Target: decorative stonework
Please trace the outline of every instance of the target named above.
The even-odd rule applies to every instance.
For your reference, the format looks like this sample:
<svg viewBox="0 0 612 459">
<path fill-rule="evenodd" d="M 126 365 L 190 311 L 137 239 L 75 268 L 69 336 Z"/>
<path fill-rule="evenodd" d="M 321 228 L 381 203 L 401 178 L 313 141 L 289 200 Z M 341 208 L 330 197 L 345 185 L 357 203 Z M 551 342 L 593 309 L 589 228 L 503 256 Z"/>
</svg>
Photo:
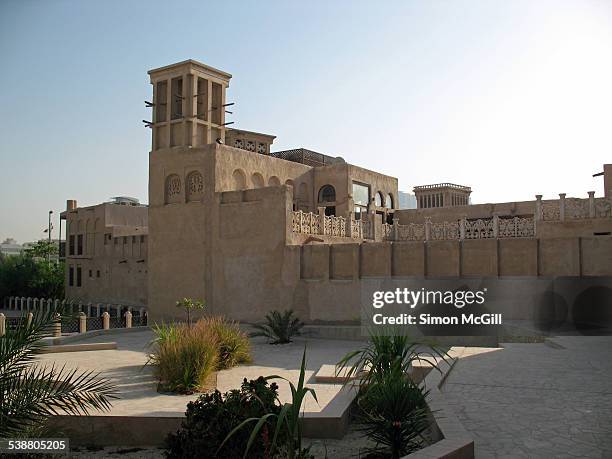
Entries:
<svg viewBox="0 0 612 459">
<path fill-rule="evenodd" d="M 465 239 L 479 239 L 492 238 L 494 237 L 493 224 L 493 219 L 478 219 L 473 221 L 465 220 Z"/>
<path fill-rule="evenodd" d="M 202 199 L 203 195 L 203 178 L 201 172 L 195 171 L 190 173 L 187 177 L 187 186 L 186 190 L 187 194 L 187 201 L 198 201 Z"/>
<path fill-rule="evenodd" d="M 438 240 L 459 239 L 459 226 L 457 222 L 444 222 L 440 223 L 431 223 L 431 240 Z"/>
<path fill-rule="evenodd" d="M 257 153 L 264 154 L 267 152 L 266 144 L 262 143 L 258 143 L 257 148 Z"/>
<path fill-rule="evenodd" d="M 423 224 L 410 223 L 406 225 L 397 225 L 397 236 L 399 241 L 421 241 L 425 240 L 425 225 Z"/>
<path fill-rule="evenodd" d="M 515 217 L 511 218 L 499 218 L 499 238 L 508 238 L 531 237 L 535 237 L 535 232 L 534 219 L 531 217 Z"/>
<path fill-rule="evenodd" d="M 589 218 L 589 199 L 567 198 L 565 201 L 565 219 L 576 219 Z"/>
<path fill-rule="evenodd" d="M 242 149 L 244 148 L 244 144 L 242 139 L 235 139 L 234 143 L 234 147 Z"/>
<path fill-rule="evenodd" d="M 165 204 L 181 202 L 182 187 L 181 184 L 181 180 L 179 176 L 175 174 L 171 174 L 166 178 L 165 183 Z"/>
<path fill-rule="evenodd" d="M 596 198 L 595 201 L 595 217 L 598 218 L 612 217 L 612 198 Z"/>
<path fill-rule="evenodd" d="M 246 150 L 254 152 L 256 151 L 256 145 L 254 141 L 247 140 L 246 145 Z"/>
<path fill-rule="evenodd" d="M 556 221 L 560 220 L 560 208 L 559 201 L 558 200 L 552 201 L 543 202 L 542 207 L 542 220 L 549 221 Z"/>
<path fill-rule="evenodd" d="M 329 216 L 324 216 L 324 234 L 333 236 L 338 237 L 346 237 L 346 222 L 345 218 L 341 217 Z"/>
</svg>

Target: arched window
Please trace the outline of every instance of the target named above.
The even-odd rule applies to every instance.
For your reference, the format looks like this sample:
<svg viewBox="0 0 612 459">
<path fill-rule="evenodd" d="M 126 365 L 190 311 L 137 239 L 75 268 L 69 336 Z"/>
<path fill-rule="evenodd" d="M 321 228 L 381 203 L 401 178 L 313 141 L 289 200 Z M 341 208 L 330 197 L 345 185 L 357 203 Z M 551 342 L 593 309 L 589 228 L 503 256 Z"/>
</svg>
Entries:
<svg viewBox="0 0 612 459">
<path fill-rule="evenodd" d="M 320 203 L 335 202 L 336 200 L 336 193 L 334 187 L 331 185 L 325 185 L 319 190 L 318 199 Z"/>
<path fill-rule="evenodd" d="M 382 192 L 377 192 L 375 196 L 375 206 L 378 207 L 383 207 L 384 203 L 384 200 Z"/>
<path fill-rule="evenodd" d="M 193 171 L 188 174 L 186 182 L 186 193 L 188 202 L 193 201 L 198 201 L 202 200 L 203 194 L 203 178 L 201 173 L 197 171 Z"/>
<path fill-rule="evenodd" d="M 232 175 L 233 181 L 233 189 L 236 191 L 246 189 L 246 176 L 244 172 L 240 169 L 235 169 L 237 170 L 234 170 Z"/>
<path fill-rule="evenodd" d="M 165 204 L 176 203 L 180 202 L 181 198 L 181 180 L 179 176 L 175 174 L 171 174 L 166 178 L 165 183 Z"/>
<path fill-rule="evenodd" d="M 293 180 L 289 179 L 285 181 L 285 185 L 289 186 L 294 187 L 294 183 Z"/>
<path fill-rule="evenodd" d="M 268 186 L 278 186 L 280 185 L 280 181 L 278 177 L 274 176 L 271 176 L 268 181 Z"/>
<path fill-rule="evenodd" d="M 391 193 L 390 193 L 386 196 L 385 207 L 392 209 L 394 208 L 394 202 L 393 197 Z"/>
<path fill-rule="evenodd" d="M 264 180 L 263 176 L 259 173 L 258 174 L 257 172 L 252 174 L 251 181 L 254 189 L 255 188 L 260 188 L 264 187 Z"/>
</svg>

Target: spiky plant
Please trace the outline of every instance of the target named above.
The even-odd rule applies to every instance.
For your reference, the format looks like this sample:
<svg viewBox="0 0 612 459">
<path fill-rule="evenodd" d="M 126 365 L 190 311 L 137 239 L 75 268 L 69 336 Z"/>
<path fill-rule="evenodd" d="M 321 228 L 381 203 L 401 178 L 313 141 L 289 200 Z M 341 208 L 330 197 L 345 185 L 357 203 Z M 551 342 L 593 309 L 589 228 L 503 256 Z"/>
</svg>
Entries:
<svg viewBox="0 0 612 459">
<path fill-rule="evenodd" d="M 293 336 L 297 336 L 301 334 L 301 329 L 304 325 L 299 319 L 293 316 L 293 310 L 286 310 L 282 312 L 276 311 L 272 311 L 265 316 L 266 323 L 260 324 L 254 324 L 253 326 L 257 331 L 250 334 L 251 337 L 255 337 L 262 336 L 267 338 L 271 344 L 281 344 L 290 343 Z"/>
<path fill-rule="evenodd" d="M 423 341 L 415 341 L 406 335 L 390 329 L 371 331 L 368 343 L 360 349 L 347 353 L 336 366 L 336 373 L 345 375 L 347 382 L 359 376 L 360 381 L 360 387 L 364 388 L 392 371 L 396 371 L 397 365 L 403 374 L 408 374 L 414 362 L 425 362 L 440 372 L 438 361 L 445 358 L 448 354 L 442 349 L 434 344 Z"/>
<path fill-rule="evenodd" d="M 92 410 L 107 411 L 111 406 L 111 399 L 118 398 L 116 388 L 109 380 L 92 371 L 71 370 L 53 365 L 45 365 L 35 361 L 43 346 L 42 338 L 48 335 L 55 321 L 56 310 L 36 314 L 30 323 L 23 316 L 15 329 L 9 329 L 0 339 L 0 438 L 16 437 L 43 428 L 49 416 L 65 413 L 72 415 L 86 415 Z"/>
<path fill-rule="evenodd" d="M 357 412 L 358 428 L 362 431 L 375 443 L 375 447 L 370 450 L 371 456 L 398 459 L 423 447 L 427 440 L 425 434 L 430 424 L 426 402 L 427 391 L 423 387 L 416 384 L 403 372 L 399 364 L 395 364 L 380 378 L 370 384 L 357 400 Z"/>
<path fill-rule="evenodd" d="M 305 386 L 306 354 L 306 349 L 304 349 L 300 370 L 300 374 L 297 387 L 290 381 L 283 377 L 275 375 L 266 377 L 265 380 L 281 379 L 288 382 L 291 390 L 292 398 L 291 403 L 284 403 L 278 413 L 270 412 L 259 418 L 248 418 L 231 431 L 219 447 L 219 451 L 232 437 L 236 433 L 248 424 L 255 423 L 248 441 L 244 454 L 244 459 L 249 458 L 249 450 L 258 437 L 263 428 L 266 428 L 269 422 L 276 420 L 276 424 L 270 445 L 269 457 L 277 457 L 276 454 L 288 459 L 309 459 L 314 457 L 309 453 L 309 448 L 302 448 L 302 436 L 301 417 L 302 405 L 306 396 L 310 393 L 314 400 L 318 402 L 315 390 Z M 279 444 L 279 438 L 284 438 L 284 444 Z"/>
</svg>

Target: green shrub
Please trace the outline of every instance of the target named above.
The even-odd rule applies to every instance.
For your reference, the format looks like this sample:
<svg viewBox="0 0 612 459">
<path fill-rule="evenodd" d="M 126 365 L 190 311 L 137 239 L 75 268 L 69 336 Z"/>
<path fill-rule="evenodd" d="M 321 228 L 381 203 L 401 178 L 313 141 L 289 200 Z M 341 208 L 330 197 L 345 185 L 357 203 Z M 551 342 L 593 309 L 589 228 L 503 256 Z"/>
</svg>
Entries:
<svg viewBox="0 0 612 459">
<path fill-rule="evenodd" d="M 251 363 L 250 346 L 250 342 L 248 336 L 241 330 L 236 322 L 226 320 L 220 317 L 214 317 L 199 320 L 195 327 L 210 327 L 216 336 L 219 348 L 219 356 L 218 369 L 227 369 L 242 363 Z"/>
<path fill-rule="evenodd" d="M 210 328 L 202 327 L 189 328 L 189 326 L 172 324 L 168 325 L 157 326 L 153 329 L 157 336 L 155 352 L 149 356 L 149 363 L 154 364 L 154 373 L 159 381 L 159 389 L 165 391 L 188 393 L 205 390 L 209 385 L 209 379 L 217 368 L 219 360 L 217 336 Z"/>
<path fill-rule="evenodd" d="M 201 395 L 197 401 L 191 402 L 187 405 L 186 416 L 179 431 L 167 437 L 166 443 L 169 450 L 167 454 L 168 458 L 241 458 L 246 448 L 250 433 L 246 428 L 234 433 L 231 441 L 219 448 L 223 441 L 232 430 L 247 419 L 262 416 L 267 413 L 279 413 L 281 408 L 276 402 L 278 394 L 278 387 L 275 383 L 269 384 L 265 378 L 260 377 L 256 380 L 248 381 L 244 379 L 240 390 L 233 390 L 222 395 L 217 389 L 214 393 Z M 259 435 L 254 439 L 249 452 L 249 458 L 269 458 L 271 435 L 275 425 L 269 421 L 262 429 Z"/>
<path fill-rule="evenodd" d="M 268 457 L 277 457 L 289 459 L 315 459 L 310 453 L 310 447 L 302 449 L 302 427 L 301 423 L 302 407 L 305 398 L 309 393 L 318 404 L 315 390 L 305 386 L 306 349 L 304 349 L 300 370 L 300 374 L 297 387 L 286 378 L 278 376 L 270 376 L 264 379 L 281 379 L 287 381 L 291 389 L 292 399 L 290 403 L 285 403 L 279 411 L 270 411 L 259 417 L 250 417 L 234 428 L 221 443 L 220 450 L 228 444 L 237 435 L 244 431 L 245 426 L 252 424 L 253 428 L 248 439 L 244 453 L 243 458 L 252 457 L 252 448 L 255 441 L 261 434 L 270 439 L 269 421 L 276 420 Z"/>
<path fill-rule="evenodd" d="M 258 331 L 251 333 L 250 337 L 255 337 L 262 336 L 267 338 L 271 344 L 283 344 L 291 342 L 291 338 L 301 334 L 301 329 L 304 324 L 297 318 L 293 317 L 293 310 L 286 310 L 282 312 L 276 311 L 272 311 L 266 315 L 266 323 L 252 325 Z"/>
</svg>

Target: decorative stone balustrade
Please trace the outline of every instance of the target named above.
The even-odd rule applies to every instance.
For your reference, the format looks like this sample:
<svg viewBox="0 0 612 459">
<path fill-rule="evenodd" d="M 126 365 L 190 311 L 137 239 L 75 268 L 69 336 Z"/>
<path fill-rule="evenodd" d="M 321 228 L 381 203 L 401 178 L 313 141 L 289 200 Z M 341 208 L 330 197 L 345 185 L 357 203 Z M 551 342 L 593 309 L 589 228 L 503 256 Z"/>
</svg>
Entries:
<svg viewBox="0 0 612 459">
<path fill-rule="evenodd" d="M 534 219 L 530 217 L 521 217 L 501 218 L 496 216 L 491 218 L 471 220 L 464 219 L 454 222 L 441 222 L 433 223 L 428 220 L 423 224 L 411 223 L 402 225 L 395 221 L 393 225 L 383 224 L 383 240 L 394 241 L 454 240 L 473 239 L 535 237 Z"/>
<path fill-rule="evenodd" d="M 292 232 L 300 234 L 315 235 L 324 235 L 336 237 L 348 237 L 347 219 L 343 217 L 333 216 L 327 216 L 322 213 L 305 212 L 301 211 L 292 211 Z M 350 237 L 357 239 L 369 238 L 371 233 L 371 226 L 369 221 L 363 220 L 350 220 Z"/>
<path fill-rule="evenodd" d="M 603 197 L 597 198 L 594 197 L 594 192 L 589 192 L 589 198 L 585 199 L 577 198 L 567 198 L 564 193 L 560 194 L 560 199 L 554 200 L 541 201 L 541 196 L 538 196 L 539 212 L 536 212 L 539 218 L 544 221 L 558 221 L 582 219 L 597 218 L 608 218 L 612 217 L 612 198 Z"/>
</svg>

